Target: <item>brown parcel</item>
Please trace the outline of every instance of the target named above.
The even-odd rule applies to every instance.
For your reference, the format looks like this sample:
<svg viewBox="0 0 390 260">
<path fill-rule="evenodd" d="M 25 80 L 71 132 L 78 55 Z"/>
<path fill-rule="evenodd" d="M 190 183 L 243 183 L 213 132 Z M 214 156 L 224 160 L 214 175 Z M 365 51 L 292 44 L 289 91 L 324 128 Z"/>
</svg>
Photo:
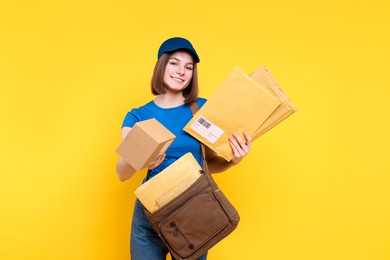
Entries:
<svg viewBox="0 0 390 260">
<path fill-rule="evenodd" d="M 137 188 L 135 192 L 136 197 L 140 200 L 144 207 L 151 213 L 163 206 L 185 190 L 193 184 L 201 175 L 200 170 L 202 169 L 191 153 L 187 153 L 173 163 L 158 174 Z"/>
<path fill-rule="evenodd" d="M 251 137 L 256 131 L 276 108 L 280 105 L 280 101 L 267 90 L 262 87 L 254 80 L 247 75 L 235 66 L 233 69 L 214 93 L 183 129 L 216 152 L 220 156 L 229 161 L 232 159 L 233 154 L 227 138 L 234 132 L 241 134 L 245 129 Z"/>
<path fill-rule="evenodd" d="M 175 135 L 173 134 L 160 123 L 156 119 L 152 118 L 152 119 L 141 121 L 136 123 L 125 138 L 123 140 L 116 151 L 135 171 L 138 171 L 149 166 L 152 162 L 156 160 L 157 156 L 164 153 L 168 148 L 175 138 Z"/>
<path fill-rule="evenodd" d="M 276 81 L 266 66 L 261 66 L 248 75 L 257 82 L 263 87 L 269 90 L 271 94 L 278 98 L 281 102 L 280 106 L 277 107 L 267 119 L 255 132 L 252 137 L 253 141 L 284 120 L 292 114 L 297 111 L 294 105 Z"/>
</svg>

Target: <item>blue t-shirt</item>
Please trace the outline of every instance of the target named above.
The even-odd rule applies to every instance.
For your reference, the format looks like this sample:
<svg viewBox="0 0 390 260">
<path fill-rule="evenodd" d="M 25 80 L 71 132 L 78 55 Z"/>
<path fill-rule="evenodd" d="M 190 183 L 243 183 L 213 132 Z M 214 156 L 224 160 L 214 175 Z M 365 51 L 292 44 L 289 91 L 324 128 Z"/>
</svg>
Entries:
<svg viewBox="0 0 390 260">
<path fill-rule="evenodd" d="M 156 105 L 154 101 L 150 101 L 150 102 L 138 108 L 135 108 L 128 112 L 123 122 L 122 127 L 133 127 L 136 122 L 154 118 L 163 125 L 177 137 L 175 139 L 166 151 L 166 158 L 159 166 L 150 171 L 149 178 L 154 176 L 163 170 L 186 153 L 191 152 L 200 165 L 202 166 L 202 154 L 200 144 L 197 140 L 187 133 L 183 129 L 193 116 L 189 104 L 185 104 L 171 108 L 163 108 Z M 198 98 L 197 101 L 199 108 L 203 106 L 206 101 L 204 98 Z"/>
</svg>

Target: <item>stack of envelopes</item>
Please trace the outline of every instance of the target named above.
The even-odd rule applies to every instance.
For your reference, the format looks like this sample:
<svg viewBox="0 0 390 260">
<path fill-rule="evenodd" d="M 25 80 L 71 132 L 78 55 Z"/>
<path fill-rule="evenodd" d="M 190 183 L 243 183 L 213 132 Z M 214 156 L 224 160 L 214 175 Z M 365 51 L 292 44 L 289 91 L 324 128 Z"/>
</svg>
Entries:
<svg viewBox="0 0 390 260">
<path fill-rule="evenodd" d="M 229 161 L 233 158 L 233 153 L 228 141 L 228 137 L 234 132 L 238 133 L 245 140 L 242 133 L 245 129 L 254 140 L 279 123 L 286 118 L 296 110 L 292 103 L 280 88 L 264 65 L 256 70 L 249 76 L 236 67 L 229 73 L 220 86 L 184 128 L 184 130 L 216 152 L 220 156 Z"/>
<path fill-rule="evenodd" d="M 146 182 L 136 189 L 135 194 L 136 196 L 147 210 L 152 213 L 173 199 L 184 191 L 200 177 L 202 169 L 192 154 L 193 153 L 187 153 L 173 163 L 158 174 Z"/>
<path fill-rule="evenodd" d="M 292 114 L 297 111 L 294 105 L 276 81 L 270 72 L 265 66 L 261 66 L 251 73 L 249 76 L 257 82 L 263 87 L 269 90 L 271 94 L 272 94 L 279 99 L 281 103 L 272 113 L 266 120 L 255 132 L 252 137 L 252 139 L 256 139 L 278 124 L 284 120 Z"/>
</svg>

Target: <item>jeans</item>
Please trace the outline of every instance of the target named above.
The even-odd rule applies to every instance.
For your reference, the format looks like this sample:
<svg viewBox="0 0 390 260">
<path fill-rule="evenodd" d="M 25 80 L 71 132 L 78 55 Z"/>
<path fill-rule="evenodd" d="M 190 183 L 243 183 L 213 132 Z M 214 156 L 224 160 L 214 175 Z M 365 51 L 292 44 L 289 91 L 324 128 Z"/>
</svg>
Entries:
<svg viewBox="0 0 390 260">
<path fill-rule="evenodd" d="M 167 255 L 169 251 L 168 249 L 158 235 L 150 224 L 143 210 L 143 206 L 137 198 L 135 205 L 133 215 L 131 234 L 130 244 L 131 260 L 165 260 Z M 207 253 L 198 258 L 197 260 L 207 260 Z"/>
</svg>

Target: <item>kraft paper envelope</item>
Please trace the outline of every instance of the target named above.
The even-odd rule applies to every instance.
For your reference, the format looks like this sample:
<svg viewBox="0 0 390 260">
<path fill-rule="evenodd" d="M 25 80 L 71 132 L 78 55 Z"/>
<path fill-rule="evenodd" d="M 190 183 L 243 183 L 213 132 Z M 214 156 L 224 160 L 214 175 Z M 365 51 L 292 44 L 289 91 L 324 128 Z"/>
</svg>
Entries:
<svg viewBox="0 0 390 260">
<path fill-rule="evenodd" d="M 276 81 L 266 66 L 261 66 L 248 75 L 257 82 L 263 87 L 269 90 L 271 94 L 272 94 L 279 99 L 281 103 L 273 112 L 267 119 L 255 132 L 252 137 L 253 141 L 284 120 L 292 114 L 297 111 L 294 105 Z"/>
<path fill-rule="evenodd" d="M 251 137 L 269 116 L 281 103 L 278 99 L 243 72 L 238 67 L 234 67 L 214 93 L 183 129 L 216 152 L 220 156 L 229 161 L 233 158 L 233 153 L 228 141 L 228 137 L 234 132 L 241 134 L 245 129 Z"/>
<path fill-rule="evenodd" d="M 153 212 L 155 211 L 170 201 L 189 187 L 200 177 L 202 169 L 194 157 L 191 153 L 187 153 L 158 174 L 146 182 L 136 189 L 135 195 L 149 212 Z"/>
</svg>

